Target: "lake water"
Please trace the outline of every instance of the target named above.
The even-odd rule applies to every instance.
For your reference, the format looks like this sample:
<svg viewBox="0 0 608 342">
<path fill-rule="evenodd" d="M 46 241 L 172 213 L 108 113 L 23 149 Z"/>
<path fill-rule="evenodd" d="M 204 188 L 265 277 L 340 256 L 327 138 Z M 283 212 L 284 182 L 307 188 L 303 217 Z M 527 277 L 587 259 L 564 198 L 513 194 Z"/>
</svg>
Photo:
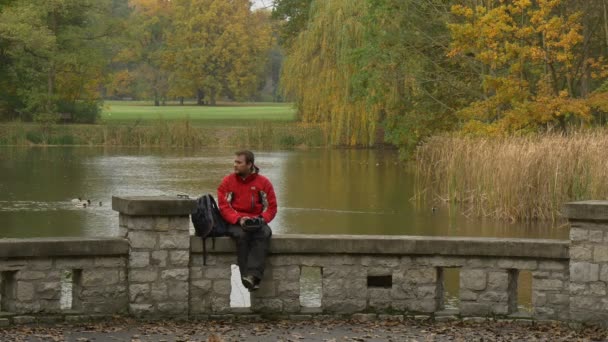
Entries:
<svg viewBox="0 0 608 342">
<path fill-rule="evenodd" d="M 0 237 L 99 236 L 114 236 L 118 231 L 118 214 L 111 210 L 111 196 L 116 195 L 176 195 L 183 192 L 194 197 L 206 192 L 215 193 L 223 176 L 232 171 L 233 149 L 173 150 L 118 148 L 60 147 L 35 148 L 19 147 L 0 147 Z M 391 150 L 312 150 L 308 151 L 272 151 L 256 152 L 256 163 L 274 185 L 279 207 L 278 214 L 271 226 L 276 233 L 424 235 L 549 238 L 568 238 L 568 228 L 553 228 L 550 223 L 518 224 L 466 218 L 445 206 L 432 210 L 430 205 L 417 205 L 410 200 L 414 194 L 413 175 L 404 164 L 398 163 L 396 152 Z M 93 205 L 89 208 L 77 208 L 70 200 L 78 197 L 91 200 Z"/>
<path fill-rule="evenodd" d="M 0 147 L 0 237 L 115 236 L 118 231 L 118 213 L 111 210 L 111 196 L 164 195 L 175 196 L 180 193 L 196 196 L 208 192 L 215 194 L 222 177 L 232 171 L 234 149 L 172 150 L 126 148 L 59 147 Z M 407 166 L 397 162 L 397 152 L 390 150 L 323 150 L 304 151 L 256 151 L 256 163 L 274 185 L 279 207 L 277 217 L 270 224 L 275 233 L 340 234 L 367 234 L 544 238 L 568 239 L 568 227 L 552 227 L 551 223 L 514 224 L 490 220 L 470 219 L 458 214 L 457 210 L 441 206 L 433 210 L 431 205 L 417 204 L 410 200 L 414 194 L 413 174 Z M 458 274 L 446 274 L 446 286 L 448 293 L 456 294 L 458 286 Z M 521 302 L 529 304 L 530 279 L 519 282 L 523 288 Z M 70 201 L 78 197 L 91 200 L 93 205 L 88 208 L 78 208 Z M 312 293 L 308 295 L 309 301 L 316 301 Z M 238 276 L 232 282 L 240 285 Z M 238 306 L 244 301 L 236 299 Z"/>
</svg>

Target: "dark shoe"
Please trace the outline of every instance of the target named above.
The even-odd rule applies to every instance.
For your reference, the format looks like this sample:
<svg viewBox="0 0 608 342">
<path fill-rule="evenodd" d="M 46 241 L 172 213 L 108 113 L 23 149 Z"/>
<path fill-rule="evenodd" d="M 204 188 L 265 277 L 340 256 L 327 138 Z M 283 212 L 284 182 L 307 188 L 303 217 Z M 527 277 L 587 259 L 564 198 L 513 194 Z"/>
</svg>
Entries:
<svg viewBox="0 0 608 342">
<path fill-rule="evenodd" d="M 248 290 L 252 291 L 254 288 L 256 284 L 255 277 L 253 276 L 243 276 L 241 279 L 243 284 Z"/>
</svg>

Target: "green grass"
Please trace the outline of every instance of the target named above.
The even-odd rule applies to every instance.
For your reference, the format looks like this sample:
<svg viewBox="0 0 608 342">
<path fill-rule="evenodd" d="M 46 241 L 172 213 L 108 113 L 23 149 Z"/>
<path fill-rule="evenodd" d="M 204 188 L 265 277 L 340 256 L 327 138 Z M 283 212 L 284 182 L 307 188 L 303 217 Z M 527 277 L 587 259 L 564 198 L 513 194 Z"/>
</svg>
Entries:
<svg viewBox="0 0 608 342">
<path fill-rule="evenodd" d="M 214 125 L 237 126 L 248 125 L 253 122 L 258 121 L 288 122 L 295 120 L 295 110 L 292 104 L 286 103 L 245 103 L 229 104 L 221 103 L 216 106 L 197 106 L 190 103 L 182 106 L 174 102 L 169 103 L 164 106 L 153 106 L 150 102 L 136 101 L 105 101 L 101 118 L 101 122 L 116 123 L 140 121 L 143 123 L 161 120 L 168 121 L 187 119 L 195 125 Z"/>
</svg>

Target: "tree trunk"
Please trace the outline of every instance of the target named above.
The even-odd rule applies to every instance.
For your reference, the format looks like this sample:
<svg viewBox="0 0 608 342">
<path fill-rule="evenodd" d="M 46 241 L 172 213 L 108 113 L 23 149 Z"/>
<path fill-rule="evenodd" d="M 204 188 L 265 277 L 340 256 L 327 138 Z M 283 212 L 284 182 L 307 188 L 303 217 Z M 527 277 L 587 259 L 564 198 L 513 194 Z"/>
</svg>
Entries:
<svg viewBox="0 0 608 342">
<path fill-rule="evenodd" d="M 182 105 L 183 107 L 184 103 L 184 97 L 182 97 L 184 96 L 180 97 L 180 105 Z"/>
<path fill-rule="evenodd" d="M 202 90 L 200 89 L 198 89 L 197 92 L 197 105 L 199 105 L 199 106 L 204 104 L 203 101 L 203 99 L 204 95 Z"/>
</svg>

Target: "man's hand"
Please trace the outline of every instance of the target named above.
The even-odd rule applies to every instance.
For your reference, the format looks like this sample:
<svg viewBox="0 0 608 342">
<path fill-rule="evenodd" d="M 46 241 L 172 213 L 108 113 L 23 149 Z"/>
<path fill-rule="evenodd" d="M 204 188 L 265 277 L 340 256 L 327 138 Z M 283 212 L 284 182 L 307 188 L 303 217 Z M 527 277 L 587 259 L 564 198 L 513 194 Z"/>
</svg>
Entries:
<svg viewBox="0 0 608 342">
<path fill-rule="evenodd" d="M 245 217 L 241 217 L 239 220 L 239 223 L 241 227 L 244 227 L 246 219 L 247 220 L 252 218 L 246 216 Z"/>
</svg>

